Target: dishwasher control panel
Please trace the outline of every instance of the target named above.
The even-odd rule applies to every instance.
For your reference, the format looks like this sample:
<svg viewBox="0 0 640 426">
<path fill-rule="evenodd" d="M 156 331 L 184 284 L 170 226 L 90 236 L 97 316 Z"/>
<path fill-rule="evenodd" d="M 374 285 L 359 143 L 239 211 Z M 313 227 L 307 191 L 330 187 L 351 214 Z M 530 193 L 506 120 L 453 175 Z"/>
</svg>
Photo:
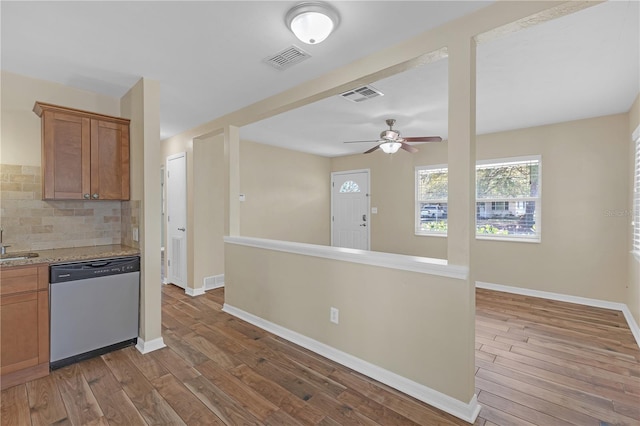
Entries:
<svg viewBox="0 0 640 426">
<path fill-rule="evenodd" d="M 138 272 L 140 271 L 140 257 L 127 257 L 123 258 L 104 259 L 71 263 L 52 265 L 50 272 L 50 283 L 54 283 L 87 279 L 98 277 Z"/>
</svg>

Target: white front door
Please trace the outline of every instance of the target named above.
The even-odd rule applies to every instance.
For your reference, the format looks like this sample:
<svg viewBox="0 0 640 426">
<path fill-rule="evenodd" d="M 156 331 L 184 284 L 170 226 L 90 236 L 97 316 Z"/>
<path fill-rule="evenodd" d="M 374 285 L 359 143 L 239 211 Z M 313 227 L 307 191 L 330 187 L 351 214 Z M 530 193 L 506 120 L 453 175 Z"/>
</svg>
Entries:
<svg viewBox="0 0 640 426">
<path fill-rule="evenodd" d="M 168 262 L 167 277 L 167 281 L 186 289 L 187 279 L 187 236 L 186 229 L 187 207 L 187 200 L 186 195 L 187 191 L 186 180 L 186 153 L 180 153 L 168 157 L 166 162 L 167 214 L 167 258 Z"/>
<path fill-rule="evenodd" d="M 369 209 L 369 171 L 364 169 L 359 171 L 341 172 L 332 173 L 332 246 L 370 250 L 369 238 L 370 234 Z"/>
</svg>

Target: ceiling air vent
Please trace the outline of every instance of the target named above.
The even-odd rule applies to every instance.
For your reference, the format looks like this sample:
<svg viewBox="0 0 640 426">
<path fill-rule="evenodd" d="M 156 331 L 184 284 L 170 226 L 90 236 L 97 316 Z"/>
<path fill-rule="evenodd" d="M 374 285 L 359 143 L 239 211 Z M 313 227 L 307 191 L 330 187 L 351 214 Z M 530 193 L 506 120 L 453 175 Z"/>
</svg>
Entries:
<svg viewBox="0 0 640 426">
<path fill-rule="evenodd" d="M 364 101 L 380 96 L 384 96 L 384 94 L 370 85 L 364 86 L 339 94 L 344 98 L 353 102 L 360 102 Z"/>
<path fill-rule="evenodd" d="M 263 63 L 264 62 L 273 67 L 279 70 L 284 70 L 312 56 L 295 45 L 293 45 L 275 54 L 263 59 Z"/>
</svg>

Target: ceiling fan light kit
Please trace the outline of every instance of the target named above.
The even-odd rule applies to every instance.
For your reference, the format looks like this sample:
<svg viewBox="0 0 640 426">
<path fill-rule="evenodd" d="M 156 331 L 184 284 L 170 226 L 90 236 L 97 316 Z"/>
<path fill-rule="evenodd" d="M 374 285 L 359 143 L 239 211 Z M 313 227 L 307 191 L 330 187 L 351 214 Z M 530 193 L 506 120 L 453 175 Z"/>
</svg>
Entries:
<svg viewBox="0 0 640 426">
<path fill-rule="evenodd" d="M 320 2 L 304 2 L 295 6 L 288 11 L 285 17 L 285 21 L 288 28 L 295 34 L 298 39 L 307 44 L 317 44 L 325 40 L 337 27 L 340 21 L 339 13 L 328 4 Z"/>
<path fill-rule="evenodd" d="M 388 154 L 392 154 L 397 152 L 402 146 L 403 145 L 399 142 L 385 142 L 381 144 L 380 143 L 379 147 L 384 153 Z"/>
<path fill-rule="evenodd" d="M 414 153 L 419 152 L 417 148 L 411 146 L 408 142 L 438 142 L 442 141 L 442 138 L 438 136 L 412 137 L 403 138 L 399 131 L 395 130 L 392 128 L 396 121 L 395 119 L 385 119 L 386 123 L 390 128 L 381 132 L 379 140 L 363 141 L 355 141 L 343 142 L 346 143 L 357 143 L 378 142 L 378 145 L 364 152 L 366 154 L 374 152 L 379 148 L 385 153 L 390 154 L 396 153 L 400 148 L 410 153 Z"/>
</svg>

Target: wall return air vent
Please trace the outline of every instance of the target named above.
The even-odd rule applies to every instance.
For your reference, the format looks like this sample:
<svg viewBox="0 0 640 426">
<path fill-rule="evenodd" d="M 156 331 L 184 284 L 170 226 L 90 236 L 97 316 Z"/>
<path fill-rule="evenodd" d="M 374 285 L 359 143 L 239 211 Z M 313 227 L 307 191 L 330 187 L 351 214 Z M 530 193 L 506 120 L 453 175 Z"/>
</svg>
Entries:
<svg viewBox="0 0 640 426">
<path fill-rule="evenodd" d="M 264 58 L 262 61 L 279 70 L 284 70 L 312 56 L 297 46 L 293 45 L 273 55 Z"/>
<path fill-rule="evenodd" d="M 360 102 L 364 101 L 380 96 L 384 96 L 384 94 L 369 84 L 368 86 L 363 86 L 340 94 L 340 96 L 344 98 L 353 102 Z"/>
</svg>

